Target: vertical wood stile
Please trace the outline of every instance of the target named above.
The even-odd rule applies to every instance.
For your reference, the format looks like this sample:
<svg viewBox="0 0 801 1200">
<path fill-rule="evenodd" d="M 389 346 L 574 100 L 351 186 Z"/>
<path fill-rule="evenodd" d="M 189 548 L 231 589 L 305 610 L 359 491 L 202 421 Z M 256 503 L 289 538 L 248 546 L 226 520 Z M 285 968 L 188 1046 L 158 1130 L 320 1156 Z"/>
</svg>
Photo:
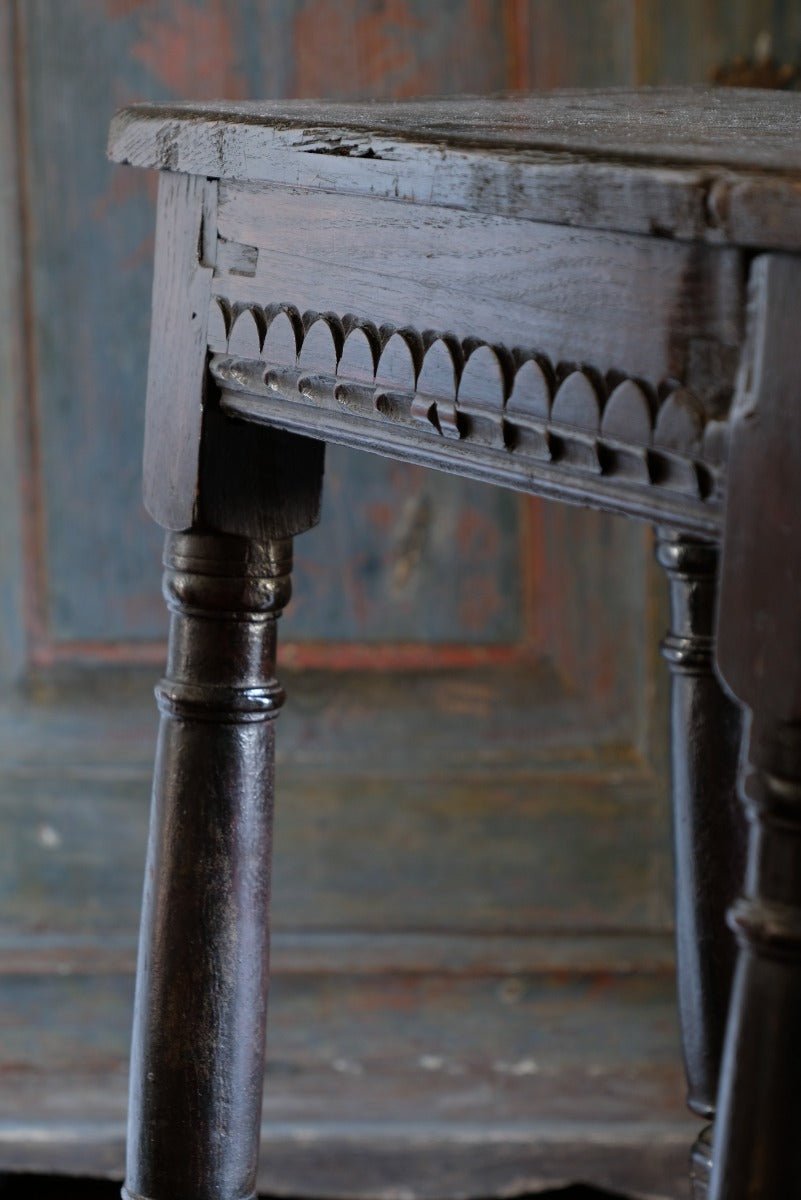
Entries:
<svg viewBox="0 0 801 1200">
<path fill-rule="evenodd" d="M 750 713 L 748 753 L 740 775 L 740 790 L 749 823 L 747 871 L 742 896 L 729 913 L 739 946 L 720 1082 L 710 1200 L 770 1200 L 798 1195 L 801 1178 L 801 860 L 801 495 L 798 484 L 801 467 L 801 423 L 798 419 L 798 397 L 801 384 L 795 304 L 801 285 L 801 264 L 795 255 L 762 255 L 751 264 L 748 335 L 732 414 L 717 637 L 718 666 L 726 683 Z"/>
</svg>

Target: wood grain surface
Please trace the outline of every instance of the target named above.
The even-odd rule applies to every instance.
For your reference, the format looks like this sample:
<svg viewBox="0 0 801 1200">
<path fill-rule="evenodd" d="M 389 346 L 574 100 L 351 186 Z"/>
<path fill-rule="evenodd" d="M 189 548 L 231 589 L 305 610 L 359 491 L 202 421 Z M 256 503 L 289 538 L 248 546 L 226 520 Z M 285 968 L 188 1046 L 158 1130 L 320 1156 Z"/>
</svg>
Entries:
<svg viewBox="0 0 801 1200">
<path fill-rule="evenodd" d="M 759 169 L 788 175 L 801 170 L 801 155 L 795 135 L 801 96 L 757 89 L 723 89 L 595 88 L 589 98 L 583 89 L 501 99 L 473 97 L 412 102 L 350 103 L 239 101 L 141 105 L 121 110 L 112 121 L 108 147 L 114 160 L 196 174 L 216 164 L 218 177 L 248 180 L 248 170 L 269 171 L 271 152 L 314 147 L 314 137 L 358 131 L 374 139 L 385 138 L 388 151 L 407 143 L 500 153 L 509 149 L 525 164 L 527 151 L 615 159 L 655 166 L 696 164 L 749 172 Z M 342 145 L 345 156 L 358 157 L 358 150 Z M 210 143 L 216 133 L 216 150 Z"/>
<path fill-rule="evenodd" d="M 436 209 L 415 223 L 409 221 L 409 204 L 294 188 L 291 193 L 222 184 L 218 204 L 219 238 L 257 248 L 257 262 L 247 275 L 219 264 L 212 287 L 213 294 L 235 301 L 292 303 L 301 311 L 353 313 L 373 322 L 480 338 L 509 347 L 532 347 L 556 362 L 590 362 L 603 376 L 612 368 L 643 378 L 654 386 L 671 376 L 692 389 L 709 384 L 692 377 L 691 342 L 715 343 L 725 364 L 725 350 L 736 351 L 742 323 L 742 260 L 736 251 L 721 249 L 706 251 L 661 238 L 628 238 L 605 232 L 577 230 L 514 218 Z M 717 391 L 733 383 L 718 372 Z M 613 310 L 607 302 L 611 290 L 619 299 Z"/>
<path fill-rule="evenodd" d="M 383 195 L 563 223 L 571 224 L 788 249 L 797 249 L 799 232 L 794 199 L 800 164 L 795 133 L 801 102 L 799 96 L 749 89 L 597 91 L 589 103 L 578 91 L 490 101 L 473 98 L 424 104 L 343 105 L 243 103 L 136 107 L 115 116 L 108 147 L 115 161 L 237 180 L 265 180 Z M 597 174 L 599 158 L 608 164 Z"/>
</svg>

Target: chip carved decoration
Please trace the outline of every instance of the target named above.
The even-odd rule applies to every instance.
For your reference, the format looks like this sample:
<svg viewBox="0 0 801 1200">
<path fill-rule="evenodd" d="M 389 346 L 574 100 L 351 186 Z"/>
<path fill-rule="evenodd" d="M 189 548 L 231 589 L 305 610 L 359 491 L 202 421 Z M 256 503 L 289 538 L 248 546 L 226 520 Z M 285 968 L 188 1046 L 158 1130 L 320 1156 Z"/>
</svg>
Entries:
<svg viewBox="0 0 801 1200">
<path fill-rule="evenodd" d="M 216 297 L 212 302 L 208 333 L 213 373 L 224 388 L 280 397 L 285 400 L 441 439 L 501 451 L 546 465 L 553 462 L 589 475 L 657 487 L 707 505 L 719 501 L 725 445 L 725 425 L 709 419 L 699 398 L 673 380 L 655 386 L 615 371 L 604 374 L 588 364 L 555 364 L 534 349 L 490 344 L 478 338 L 459 339 L 451 333 L 374 323 L 352 315 L 300 311 L 289 303 L 262 305 Z"/>
</svg>

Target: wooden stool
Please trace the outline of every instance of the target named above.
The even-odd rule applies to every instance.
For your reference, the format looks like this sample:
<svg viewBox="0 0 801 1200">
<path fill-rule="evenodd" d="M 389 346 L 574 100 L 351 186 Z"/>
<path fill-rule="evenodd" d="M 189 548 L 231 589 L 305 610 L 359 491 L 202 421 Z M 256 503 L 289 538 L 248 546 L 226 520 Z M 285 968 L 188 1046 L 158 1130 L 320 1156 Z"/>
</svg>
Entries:
<svg viewBox="0 0 801 1200">
<path fill-rule="evenodd" d="M 118 114 L 109 141 L 113 160 L 161 170 L 145 454 L 145 503 L 167 532 L 165 593 L 172 615 L 168 670 L 157 692 L 161 713 L 134 1031 L 127 1195 L 242 1200 L 255 1190 L 266 1004 L 274 718 L 283 696 L 274 676 L 275 619 L 290 596 L 291 539 L 318 521 L 324 442 L 331 441 L 534 493 L 649 520 L 658 527 L 657 555 L 670 580 L 673 625 L 662 647 L 673 677 L 673 784 L 680 1005 L 691 1108 L 717 1121 L 713 1143 L 703 1134 L 693 1153 L 694 1194 L 720 1200 L 776 1200 L 801 1192 L 801 624 L 801 420 L 794 415 L 801 383 L 801 95 L 752 92 L 562 93 L 525 100 L 467 100 L 390 105 L 246 104 L 139 106 Z M 727 1033 L 723 1039 L 735 953 L 723 916 L 741 887 L 744 837 L 735 796 L 741 714 L 714 674 L 715 637 L 720 673 L 751 717 L 741 789 L 751 826 L 747 878 L 729 918 L 740 946 Z"/>
</svg>

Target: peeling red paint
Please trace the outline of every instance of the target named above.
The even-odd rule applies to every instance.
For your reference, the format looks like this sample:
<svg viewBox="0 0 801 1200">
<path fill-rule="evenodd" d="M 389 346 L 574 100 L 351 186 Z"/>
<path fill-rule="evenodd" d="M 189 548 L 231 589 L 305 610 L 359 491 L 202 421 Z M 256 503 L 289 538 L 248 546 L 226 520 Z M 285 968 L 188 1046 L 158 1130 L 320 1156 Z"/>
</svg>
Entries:
<svg viewBox="0 0 801 1200">
<path fill-rule="evenodd" d="M 352 6 L 349 14 L 337 0 L 312 0 L 302 6 L 294 23 L 295 72 L 293 94 L 300 96 L 328 95 L 341 97 L 363 95 L 404 97 L 436 90 L 436 79 L 422 61 L 421 48 L 425 43 L 431 20 L 423 21 L 416 17 L 408 0 L 382 0 L 378 3 L 363 3 Z"/>
<path fill-rule="evenodd" d="M 131 56 L 146 67 L 157 81 L 174 95 L 183 98 L 219 98 L 242 99 L 248 94 L 247 82 L 237 66 L 238 23 L 235 8 L 225 0 L 206 0 L 201 4 L 183 0 L 174 0 L 167 15 L 161 12 L 143 14 L 140 24 L 140 38 L 132 47 Z"/>
<path fill-rule="evenodd" d="M 520 505 L 519 561 L 521 576 L 521 604 L 524 627 L 524 639 L 533 652 L 543 653 L 545 647 L 542 636 L 542 624 L 539 618 L 538 603 L 540 584 L 546 569 L 544 539 L 544 501 L 535 497 L 522 497 Z"/>
<path fill-rule="evenodd" d="M 482 511 L 473 508 L 464 510 L 460 515 L 457 527 L 457 541 L 460 551 L 472 562 L 486 561 L 497 556 L 499 544 L 499 529 Z"/>
<path fill-rule="evenodd" d="M 528 0 L 503 0 L 502 15 L 506 53 L 507 84 L 511 91 L 521 91 L 530 86 L 530 70 L 528 49 L 529 41 L 529 7 Z"/>
<path fill-rule="evenodd" d="M 125 20 L 141 10 L 155 7 L 155 0 L 103 0 L 103 10 L 107 18 L 114 21 Z"/>
<path fill-rule="evenodd" d="M 458 611 L 454 619 L 454 625 L 463 631 L 480 633 L 491 621 L 494 615 L 500 610 L 502 603 L 498 590 L 496 581 L 486 576 L 473 576 L 461 592 L 458 605 Z"/>
<path fill-rule="evenodd" d="M 396 519 L 397 513 L 397 507 L 387 502 L 379 502 L 371 505 L 368 511 L 368 519 L 371 525 L 377 532 L 385 533 L 391 530 Z"/>
<path fill-rule="evenodd" d="M 279 668 L 300 669 L 371 670 L 383 672 L 402 670 L 436 670 L 448 668 L 467 668 L 493 665 L 512 666 L 526 659 L 523 649 L 516 645 L 434 645 L 427 643 L 345 643 L 320 642 L 287 642 L 279 650 Z"/>
<path fill-rule="evenodd" d="M 432 645 L 428 643 L 409 643 L 303 642 L 287 641 L 279 645 L 279 669 L 298 670 L 302 669 L 379 671 L 465 669 L 486 666 L 513 666 L 529 660 L 524 648 L 516 645 Z M 35 646 L 31 664 L 42 669 L 66 662 L 78 665 L 136 664 L 162 668 L 166 655 L 166 643 L 158 641 L 118 642 L 81 641 L 55 642 L 42 640 Z"/>
</svg>

